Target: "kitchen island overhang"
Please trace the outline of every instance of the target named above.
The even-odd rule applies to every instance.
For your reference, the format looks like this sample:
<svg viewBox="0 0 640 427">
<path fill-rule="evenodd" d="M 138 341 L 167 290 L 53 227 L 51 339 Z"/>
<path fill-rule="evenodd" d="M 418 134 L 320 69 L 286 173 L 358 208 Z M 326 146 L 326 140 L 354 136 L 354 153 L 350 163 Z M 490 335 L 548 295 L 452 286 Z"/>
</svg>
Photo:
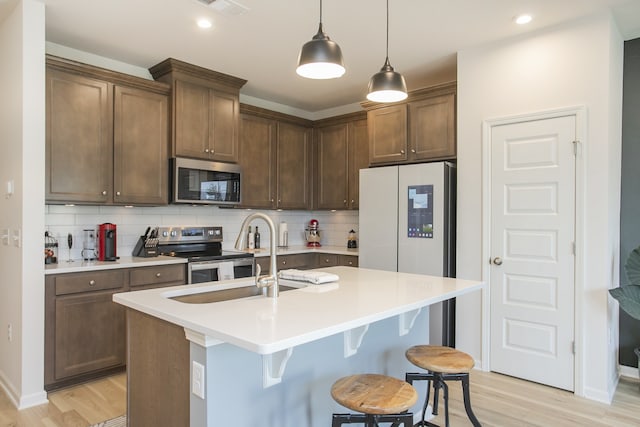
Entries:
<svg viewBox="0 0 640 427">
<path fill-rule="evenodd" d="M 171 298 L 179 296 L 252 285 L 252 280 L 241 279 L 115 294 L 112 300 L 122 305 L 177 325 L 215 341 L 225 342 L 262 355 L 271 354 L 332 335 L 356 329 L 386 318 L 409 314 L 427 306 L 484 288 L 484 283 L 476 281 L 349 267 L 330 267 L 321 270 L 340 276 L 339 282 L 317 285 L 295 284 L 301 288 L 283 293 L 276 300 L 260 296 L 206 304 L 193 304 L 180 302 Z M 293 284 L 283 280 L 282 284 Z"/>
<path fill-rule="evenodd" d="M 171 299 L 176 296 L 225 288 L 241 287 L 252 284 L 246 279 L 150 290 L 115 295 L 114 300 L 130 309 L 179 327 L 190 342 L 190 363 L 199 362 L 206 368 L 206 391 L 204 400 L 190 393 L 190 425 L 218 425 L 220 414 L 229 408 L 241 409 L 255 404 L 250 396 L 274 404 L 286 398 L 292 391 L 314 397 L 303 403 L 297 402 L 306 409 L 278 415 L 279 425 L 288 425 L 290 416 L 298 420 L 290 425 L 302 425 L 299 417 L 308 417 L 308 425 L 321 425 L 317 411 L 331 411 L 332 404 L 326 382 L 362 369 L 402 376 L 407 367 L 402 354 L 409 345 L 428 342 L 428 319 L 423 308 L 435 303 L 484 288 L 482 282 L 346 267 L 332 267 L 321 270 L 337 274 L 341 279 L 336 283 L 310 286 L 281 293 L 277 301 L 262 296 L 205 304 L 190 304 Z M 247 413 L 243 415 L 247 422 L 255 422 L 258 418 Z M 238 390 L 233 399 L 226 391 L 230 387 Z M 285 388 L 271 387 L 281 381 Z M 129 411 L 136 410 L 130 399 Z M 244 362 L 239 360 L 251 360 L 251 368 Z M 187 366 L 184 375 L 188 376 L 191 366 Z"/>
</svg>

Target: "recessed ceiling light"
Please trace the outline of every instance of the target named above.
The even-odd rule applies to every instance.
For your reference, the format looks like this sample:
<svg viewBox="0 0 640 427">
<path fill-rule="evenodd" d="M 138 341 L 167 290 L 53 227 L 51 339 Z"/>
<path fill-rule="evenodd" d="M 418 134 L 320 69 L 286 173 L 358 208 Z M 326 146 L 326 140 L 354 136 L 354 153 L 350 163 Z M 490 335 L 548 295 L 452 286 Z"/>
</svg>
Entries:
<svg viewBox="0 0 640 427">
<path fill-rule="evenodd" d="M 212 27 L 212 22 L 207 19 L 201 18 L 203 19 L 198 19 L 197 24 L 200 28 L 207 29 Z"/>
<path fill-rule="evenodd" d="M 516 16 L 514 19 L 517 24 L 522 25 L 526 24 L 532 21 L 532 16 L 528 14 L 523 14 Z"/>
</svg>

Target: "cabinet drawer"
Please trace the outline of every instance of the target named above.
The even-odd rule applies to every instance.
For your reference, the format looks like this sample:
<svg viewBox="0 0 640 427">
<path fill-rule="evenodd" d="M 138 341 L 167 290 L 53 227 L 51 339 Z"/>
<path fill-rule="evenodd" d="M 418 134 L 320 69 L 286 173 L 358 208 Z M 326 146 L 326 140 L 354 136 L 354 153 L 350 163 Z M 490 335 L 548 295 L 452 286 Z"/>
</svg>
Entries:
<svg viewBox="0 0 640 427">
<path fill-rule="evenodd" d="M 179 284 L 185 284 L 185 268 L 184 264 L 173 264 L 171 265 L 163 265 L 144 267 L 138 267 L 130 269 L 130 286 L 133 287 L 147 285 L 160 285 L 172 282 Z"/>
<path fill-rule="evenodd" d="M 55 283 L 55 294 L 60 295 L 120 288 L 124 286 L 126 278 L 126 269 L 115 269 L 117 270 L 86 272 L 88 273 L 76 273 L 65 275 L 56 276 L 54 279 Z"/>
<path fill-rule="evenodd" d="M 319 253 L 321 254 L 317 254 L 318 258 L 317 260 L 317 264 L 318 268 L 326 267 L 330 266 L 334 266 L 338 265 L 338 255 L 333 254 L 329 254 Z"/>
<path fill-rule="evenodd" d="M 358 266 L 358 256 L 348 255 L 339 255 L 338 265 L 343 266 L 359 267 Z"/>
<path fill-rule="evenodd" d="M 278 269 L 310 269 L 315 267 L 314 254 L 291 254 L 293 255 L 279 256 L 277 258 L 277 263 Z"/>
</svg>

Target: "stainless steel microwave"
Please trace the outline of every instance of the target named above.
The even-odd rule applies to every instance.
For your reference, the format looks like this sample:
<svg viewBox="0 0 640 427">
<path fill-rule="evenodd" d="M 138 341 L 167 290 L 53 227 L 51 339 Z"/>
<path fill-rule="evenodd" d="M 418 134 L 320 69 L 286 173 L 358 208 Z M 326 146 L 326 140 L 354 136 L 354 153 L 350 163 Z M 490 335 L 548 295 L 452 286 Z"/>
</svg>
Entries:
<svg viewBox="0 0 640 427">
<path fill-rule="evenodd" d="M 241 203 L 240 187 L 241 183 L 241 169 L 239 165 L 208 161 L 183 158 L 172 158 L 171 163 L 171 203 L 198 204 L 232 205 Z"/>
</svg>

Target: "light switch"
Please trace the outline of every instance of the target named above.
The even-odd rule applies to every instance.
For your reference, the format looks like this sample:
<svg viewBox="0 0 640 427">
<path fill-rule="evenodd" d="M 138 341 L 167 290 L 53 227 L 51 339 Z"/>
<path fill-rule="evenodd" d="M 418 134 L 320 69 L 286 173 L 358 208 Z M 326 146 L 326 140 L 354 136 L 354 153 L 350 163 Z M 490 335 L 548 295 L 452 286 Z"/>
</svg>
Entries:
<svg viewBox="0 0 640 427">
<path fill-rule="evenodd" d="M 2 229 L 2 235 L 0 236 L 2 241 L 2 243 L 4 246 L 8 246 L 9 244 L 10 233 L 10 229 L 6 228 L 7 229 Z"/>
<path fill-rule="evenodd" d="M 15 229 L 13 230 L 12 231 L 12 237 L 13 245 L 19 248 L 20 246 L 21 248 L 21 230 L 19 229 Z"/>
<path fill-rule="evenodd" d="M 14 194 L 14 182 L 13 180 L 9 180 L 6 184 L 6 194 L 7 198 L 8 198 Z"/>
</svg>

